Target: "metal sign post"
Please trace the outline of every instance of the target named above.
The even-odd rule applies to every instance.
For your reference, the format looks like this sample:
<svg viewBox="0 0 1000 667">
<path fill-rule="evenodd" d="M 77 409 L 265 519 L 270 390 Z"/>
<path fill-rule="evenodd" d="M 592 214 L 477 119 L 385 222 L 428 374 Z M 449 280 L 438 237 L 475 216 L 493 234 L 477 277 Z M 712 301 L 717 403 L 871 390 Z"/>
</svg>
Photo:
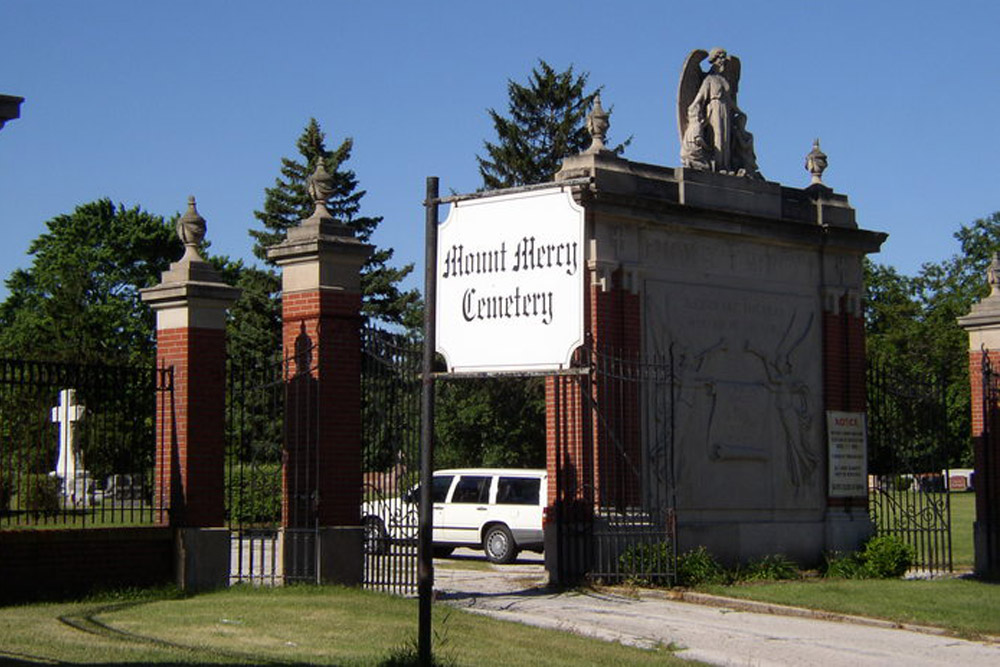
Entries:
<svg viewBox="0 0 1000 667">
<path fill-rule="evenodd" d="M 436 347 L 436 294 L 439 185 L 437 177 L 426 177 L 425 255 L 424 332 L 422 369 L 421 424 L 421 455 L 418 542 L 418 594 L 419 598 L 418 649 L 420 664 L 431 665 L 432 654 L 431 607 L 434 581 L 432 539 L 432 500 L 431 493 L 433 466 L 434 407 L 435 393 L 433 363 Z"/>
</svg>

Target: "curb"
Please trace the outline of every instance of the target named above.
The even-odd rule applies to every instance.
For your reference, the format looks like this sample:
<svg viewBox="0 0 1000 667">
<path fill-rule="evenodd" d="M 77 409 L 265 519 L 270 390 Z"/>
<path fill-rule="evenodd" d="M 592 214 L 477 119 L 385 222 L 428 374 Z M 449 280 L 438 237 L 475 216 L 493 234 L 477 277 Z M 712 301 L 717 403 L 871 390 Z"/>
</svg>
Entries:
<svg viewBox="0 0 1000 667">
<path fill-rule="evenodd" d="M 777 604 L 715 595 L 690 591 L 674 591 L 664 592 L 644 590 L 640 592 L 640 597 L 664 598 L 688 603 L 721 608 L 737 611 L 840 622 L 889 629 L 898 629 L 938 636 L 958 636 L 954 631 L 938 627 L 898 622 L 887 620 Z M 988 635 L 978 635 L 972 640 L 993 644 L 1000 644 L 1000 636 Z"/>
</svg>

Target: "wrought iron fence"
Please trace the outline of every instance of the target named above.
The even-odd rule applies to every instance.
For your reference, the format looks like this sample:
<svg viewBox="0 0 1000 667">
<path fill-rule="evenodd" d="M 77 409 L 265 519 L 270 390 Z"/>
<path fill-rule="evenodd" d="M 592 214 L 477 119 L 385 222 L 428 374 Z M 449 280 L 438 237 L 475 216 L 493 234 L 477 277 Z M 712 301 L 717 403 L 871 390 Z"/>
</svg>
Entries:
<svg viewBox="0 0 1000 667">
<path fill-rule="evenodd" d="M 172 370 L 0 359 L 0 529 L 44 527 L 52 528 L 139 525 L 165 522 L 165 504 L 156 497 L 155 460 L 156 429 L 164 427 L 155 418 L 158 407 L 168 408 L 172 392 Z"/>
<path fill-rule="evenodd" d="M 552 386 L 556 393 L 551 420 L 558 429 L 574 423 L 575 393 L 580 397 L 582 431 L 577 436 L 567 433 L 555 436 L 559 449 L 578 447 L 568 458 L 563 450 L 555 452 L 559 496 L 556 501 L 559 558 L 560 580 L 572 579 L 575 572 L 603 581 L 641 580 L 668 585 L 675 580 L 677 551 L 674 494 L 673 448 L 675 411 L 673 362 L 670 354 L 648 358 L 603 350 L 581 349 L 579 363 L 590 372 L 556 379 Z M 567 469 L 562 461 L 574 459 L 580 463 Z"/>
<path fill-rule="evenodd" d="M 873 362 L 869 364 L 867 379 L 868 403 L 868 425 L 869 511 L 877 534 L 895 536 L 913 547 L 916 554 L 915 567 L 930 573 L 952 571 L 952 556 L 950 496 L 947 485 L 949 460 L 956 447 L 955 438 L 948 428 L 946 385 L 945 378 L 940 375 L 916 377 L 883 363 Z"/>
<path fill-rule="evenodd" d="M 991 500 L 996 497 L 995 485 L 1000 477 L 1000 469 L 993 444 L 1000 429 L 1000 371 L 994 368 L 990 359 L 990 351 L 984 348 L 982 352 L 982 378 L 983 394 L 982 399 L 983 429 L 977 453 L 977 471 L 975 486 L 978 501 L 976 505 L 976 537 L 977 543 L 976 566 L 977 572 L 982 572 L 989 576 L 994 576 L 1000 569 L 1000 518 L 997 514 L 1000 510 Z"/>
<path fill-rule="evenodd" d="M 420 444 L 421 346 L 406 336 L 366 326 L 362 331 L 362 375 L 363 493 L 362 520 L 365 530 L 364 584 L 367 588 L 411 596 L 417 592 L 417 513 L 405 511 L 401 499 L 404 492 L 417 483 L 419 474 Z M 385 504 L 399 508 L 393 526 L 380 525 L 369 507 Z"/>
</svg>

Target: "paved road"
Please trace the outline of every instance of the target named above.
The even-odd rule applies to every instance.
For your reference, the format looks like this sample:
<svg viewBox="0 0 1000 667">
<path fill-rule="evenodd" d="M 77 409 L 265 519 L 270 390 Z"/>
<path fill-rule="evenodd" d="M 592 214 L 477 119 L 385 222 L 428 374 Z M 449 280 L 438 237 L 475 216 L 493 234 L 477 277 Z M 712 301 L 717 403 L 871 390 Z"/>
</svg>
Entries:
<svg viewBox="0 0 1000 667">
<path fill-rule="evenodd" d="M 682 648 L 676 655 L 716 665 L 760 666 L 811 665 L 858 667 L 900 664 L 909 667 L 971 665 L 1000 665 L 1000 646 L 939 635 L 849 622 L 793 617 L 728 609 L 672 600 L 651 592 L 633 596 L 600 592 L 556 592 L 545 588 L 545 576 L 540 559 L 528 554 L 516 564 L 483 568 L 475 552 L 460 550 L 456 559 L 435 560 L 435 587 L 439 592 L 439 599 L 474 612 L 543 627 L 558 629 L 644 647 L 672 645 Z"/>
</svg>

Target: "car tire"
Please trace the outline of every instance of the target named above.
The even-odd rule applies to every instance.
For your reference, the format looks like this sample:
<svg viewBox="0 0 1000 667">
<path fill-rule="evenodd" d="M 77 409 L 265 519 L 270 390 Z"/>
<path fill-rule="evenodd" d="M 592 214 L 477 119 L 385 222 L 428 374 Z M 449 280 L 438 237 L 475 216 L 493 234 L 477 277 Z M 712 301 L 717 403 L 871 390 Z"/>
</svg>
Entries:
<svg viewBox="0 0 1000 667">
<path fill-rule="evenodd" d="M 382 520 L 374 516 L 368 516 L 363 519 L 362 523 L 364 531 L 364 553 L 372 555 L 383 555 L 389 552 L 389 543 L 388 534 Z"/>
<path fill-rule="evenodd" d="M 518 550 L 510 530 L 504 524 L 495 524 L 487 529 L 483 539 L 483 549 L 489 561 L 498 564 L 505 564 L 513 562 L 517 556 Z"/>
</svg>

